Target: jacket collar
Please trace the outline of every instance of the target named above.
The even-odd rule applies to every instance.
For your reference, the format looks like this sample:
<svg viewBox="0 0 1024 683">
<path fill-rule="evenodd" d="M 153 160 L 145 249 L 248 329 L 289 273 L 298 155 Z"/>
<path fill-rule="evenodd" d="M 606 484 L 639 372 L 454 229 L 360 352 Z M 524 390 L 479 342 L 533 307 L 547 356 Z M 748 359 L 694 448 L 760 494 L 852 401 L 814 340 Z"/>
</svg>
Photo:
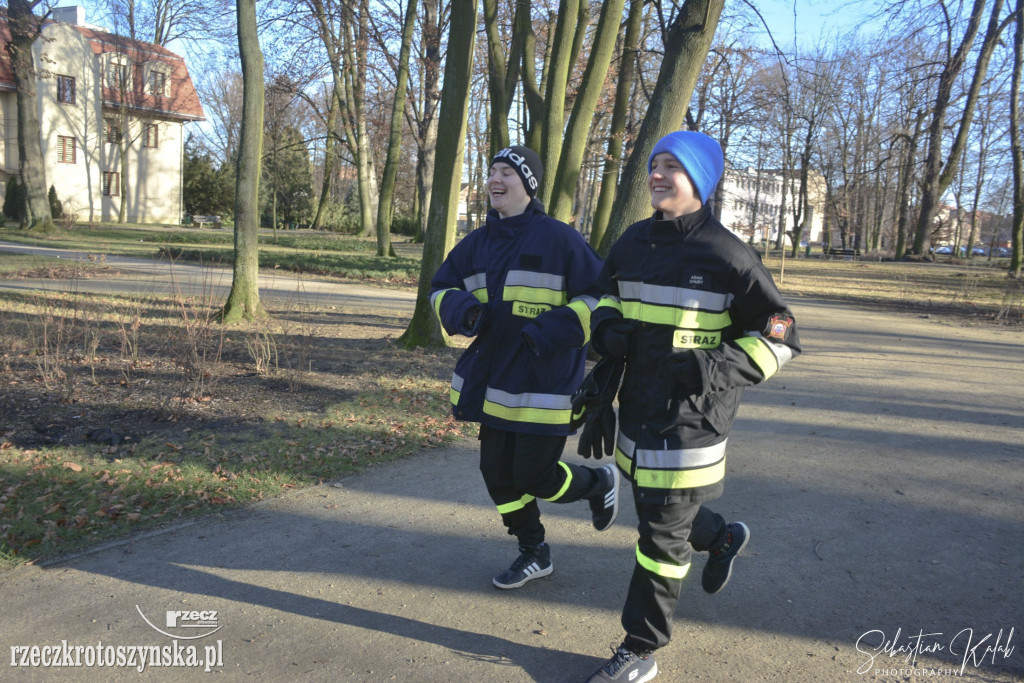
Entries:
<svg viewBox="0 0 1024 683">
<path fill-rule="evenodd" d="M 486 215 L 486 226 L 501 235 L 511 236 L 517 229 L 529 224 L 537 214 L 546 215 L 543 203 L 538 199 L 533 197 L 522 214 L 501 218 L 496 209 L 489 209 Z"/>
<path fill-rule="evenodd" d="M 710 210 L 706 205 L 702 205 L 698 211 L 671 219 L 664 219 L 660 211 L 656 211 L 653 216 L 654 226 L 658 229 L 673 229 L 683 234 L 686 234 L 705 222 L 710 214 Z"/>
</svg>

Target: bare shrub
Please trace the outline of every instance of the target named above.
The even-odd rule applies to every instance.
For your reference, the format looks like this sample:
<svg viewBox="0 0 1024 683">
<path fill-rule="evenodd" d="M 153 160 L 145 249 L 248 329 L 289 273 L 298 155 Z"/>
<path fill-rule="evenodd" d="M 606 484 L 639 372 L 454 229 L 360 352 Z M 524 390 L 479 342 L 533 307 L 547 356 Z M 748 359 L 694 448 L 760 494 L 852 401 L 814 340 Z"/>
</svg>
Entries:
<svg viewBox="0 0 1024 683">
<path fill-rule="evenodd" d="M 132 298 L 122 305 L 111 305 L 110 309 L 115 326 L 117 337 L 120 344 L 121 372 L 126 387 L 130 387 L 133 379 L 133 373 L 140 365 L 140 343 L 142 328 L 142 321 L 145 305 L 141 298 Z"/>
<path fill-rule="evenodd" d="M 277 371 L 279 367 L 279 361 L 277 343 L 274 334 L 268 329 L 264 327 L 248 334 L 245 341 L 246 349 L 255 366 L 255 372 L 260 375 L 266 375 Z"/>
<path fill-rule="evenodd" d="M 315 311 L 315 307 L 304 303 L 306 295 L 302 280 L 300 279 L 293 297 L 287 301 L 285 313 L 280 317 L 280 322 L 284 364 L 286 368 L 286 380 L 291 391 L 297 390 L 306 372 L 312 372 L 312 350 L 317 339 L 322 333 L 321 327 L 312 322 L 310 317 Z"/>
<path fill-rule="evenodd" d="M 969 306 L 976 303 L 979 299 L 980 276 L 974 273 L 966 273 L 962 278 L 959 285 L 952 294 L 951 303 L 955 305 L 964 305 Z"/>
<path fill-rule="evenodd" d="M 1024 319 L 1024 281 L 1016 279 L 1012 280 L 1007 280 L 999 311 L 996 316 L 996 320 L 1013 321 L 1019 321 Z"/>
<path fill-rule="evenodd" d="M 209 283 L 203 281 L 200 296 L 183 296 L 179 288 L 173 298 L 174 320 L 170 326 L 166 349 L 177 373 L 167 384 L 160 400 L 160 411 L 166 417 L 172 419 L 177 417 L 187 402 L 202 400 L 212 391 L 218 378 L 217 371 L 223 352 L 226 332 L 219 323 L 219 308 L 213 305 Z"/>
</svg>

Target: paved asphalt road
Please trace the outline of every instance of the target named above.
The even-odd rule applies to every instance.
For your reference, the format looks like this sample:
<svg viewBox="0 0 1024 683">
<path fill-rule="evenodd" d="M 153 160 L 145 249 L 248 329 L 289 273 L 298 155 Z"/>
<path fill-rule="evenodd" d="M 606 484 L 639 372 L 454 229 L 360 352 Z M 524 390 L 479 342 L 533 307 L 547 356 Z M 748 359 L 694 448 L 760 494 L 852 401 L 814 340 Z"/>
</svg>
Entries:
<svg viewBox="0 0 1024 683">
<path fill-rule="evenodd" d="M 730 445 L 726 494 L 711 507 L 750 526 L 753 535 L 728 587 L 715 597 L 702 593 L 697 575 L 705 559 L 698 555 L 677 610 L 675 640 L 657 655 L 661 681 L 919 681 L 935 677 L 1004 682 L 1024 680 L 1024 341 L 1019 328 L 963 327 L 928 318 L 876 312 L 797 297 L 793 302 L 806 352 L 769 383 L 748 391 Z M 187 646 L 226 680 L 474 682 L 582 681 L 604 660 L 621 637 L 618 615 L 632 568 L 636 518 L 626 489 L 618 524 L 605 533 L 593 532 L 585 504 L 543 506 L 556 572 L 509 593 L 495 589 L 489 579 L 514 558 L 514 546 L 502 530 L 476 469 L 475 443 L 467 441 L 219 516 L 208 517 L 103 547 L 84 555 L 0 574 L 0 644 L 5 680 L 193 680 L 202 667 L 188 667 Z M 48 668 L 31 665 L 32 647 L 56 646 L 61 657 L 80 645 L 82 661 L 96 651 L 127 658 L 133 645 L 159 649 L 169 666 Z"/>
<path fill-rule="evenodd" d="M 80 278 L 71 280 L 57 280 L 39 279 L 19 280 L 0 279 L 0 290 L 30 291 L 35 290 L 95 292 L 130 294 L 166 294 L 180 293 L 185 296 L 208 297 L 216 301 L 225 301 L 230 290 L 232 272 L 229 267 L 213 267 L 129 257 L 106 256 L 103 262 L 125 274 L 109 280 Z M 260 297 L 266 303 L 278 302 L 287 303 L 299 302 L 313 306 L 349 306 L 382 308 L 390 311 L 413 310 L 416 293 L 408 289 L 384 288 L 324 281 L 283 273 L 262 271 L 260 277 Z M 0 259 L 4 252 L 35 255 L 85 261 L 89 260 L 88 253 L 0 242 Z"/>
</svg>

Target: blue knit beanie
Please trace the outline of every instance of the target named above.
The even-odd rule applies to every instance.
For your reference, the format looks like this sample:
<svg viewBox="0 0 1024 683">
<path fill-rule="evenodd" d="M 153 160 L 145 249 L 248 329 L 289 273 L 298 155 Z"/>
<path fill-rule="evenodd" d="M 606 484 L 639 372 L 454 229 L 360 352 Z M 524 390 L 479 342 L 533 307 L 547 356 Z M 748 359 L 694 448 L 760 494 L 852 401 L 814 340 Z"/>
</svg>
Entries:
<svg viewBox="0 0 1024 683">
<path fill-rule="evenodd" d="M 656 155 L 663 152 L 669 153 L 677 159 L 687 173 L 693 183 L 702 203 L 705 204 L 713 192 L 722 175 L 724 168 L 724 157 L 721 147 L 717 141 L 703 133 L 692 131 L 675 131 L 664 136 L 655 144 L 648 161 L 648 173 L 650 174 L 653 160 Z"/>
</svg>

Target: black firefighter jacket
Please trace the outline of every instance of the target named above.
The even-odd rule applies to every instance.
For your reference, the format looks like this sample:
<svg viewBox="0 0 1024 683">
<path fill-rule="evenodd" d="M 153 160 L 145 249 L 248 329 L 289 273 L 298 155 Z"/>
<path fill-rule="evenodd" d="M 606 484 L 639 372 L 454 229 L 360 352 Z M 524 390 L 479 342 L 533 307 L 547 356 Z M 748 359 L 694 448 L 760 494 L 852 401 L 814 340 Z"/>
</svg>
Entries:
<svg viewBox="0 0 1024 683">
<path fill-rule="evenodd" d="M 615 456 L 619 468 L 636 483 L 642 499 L 698 502 L 720 496 L 725 472 L 725 446 L 744 388 L 770 378 L 801 349 L 793 316 L 756 251 L 722 226 L 705 207 L 695 213 L 672 220 L 661 220 L 660 212 L 627 228 L 611 249 L 597 283 L 602 298 L 591 319 L 594 349 L 603 355 L 601 326 L 622 319 L 635 322 L 619 397 L 619 428 Z M 673 362 L 687 353 L 692 380 L 682 383 L 672 375 Z"/>
</svg>

